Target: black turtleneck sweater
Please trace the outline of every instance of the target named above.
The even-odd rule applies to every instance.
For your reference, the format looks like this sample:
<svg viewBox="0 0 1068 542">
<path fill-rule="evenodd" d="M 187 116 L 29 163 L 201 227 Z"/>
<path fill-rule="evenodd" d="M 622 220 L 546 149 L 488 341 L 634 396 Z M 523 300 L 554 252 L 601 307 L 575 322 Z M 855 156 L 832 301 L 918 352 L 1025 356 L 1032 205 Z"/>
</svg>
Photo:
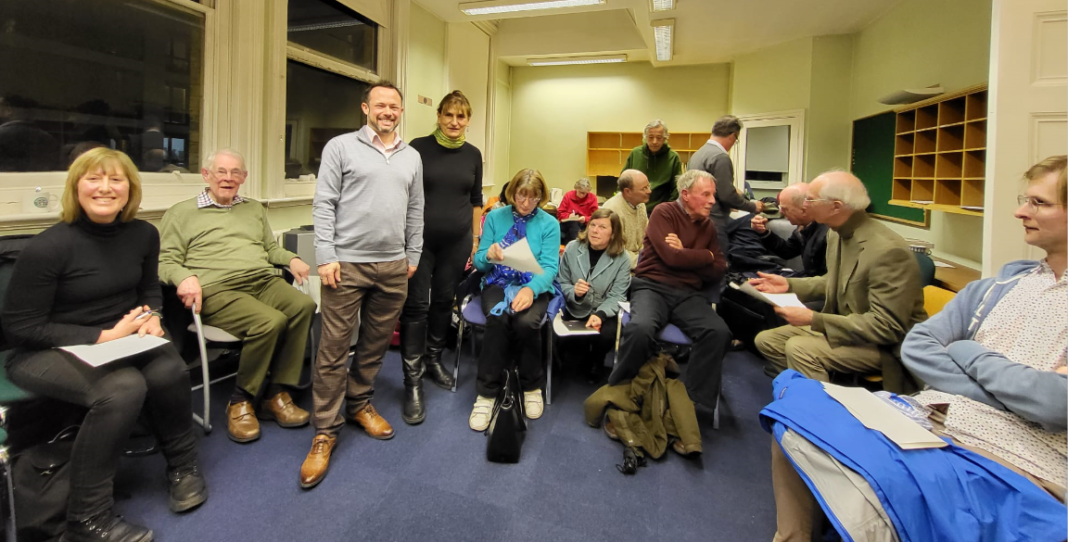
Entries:
<svg viewBox="0 0 1068 542">
<path fill-rule="evenodd" d="M 1 317 L 4 333 L 12 346 L 33 350 L 64 346 L 96 343 L 102 330 L 110 328 L 128 312 L 143 304 L 157 310 L 163 304 L 157 273 L 160 237 L 155 227 L 144 221 L 116 222 L 104 225 L 92 223 L 83 217 L 72 224 L 60 222 L 34 237 L 17 259 L 9 285 Z"/>
<path fill-rule="evenodd" d="M 479 149 L 469 143 L 465 143 L 458 149 L 449 149 L 438 144 L 434 135 L 412 139 L 410 146 L 417 150 L 422 158 L 424 195 L 424 249 L 432 249 L 434 244 L 456 242 L 472 229 L 472 208 L 482 206 L 482 156 Z"/>
</svg>

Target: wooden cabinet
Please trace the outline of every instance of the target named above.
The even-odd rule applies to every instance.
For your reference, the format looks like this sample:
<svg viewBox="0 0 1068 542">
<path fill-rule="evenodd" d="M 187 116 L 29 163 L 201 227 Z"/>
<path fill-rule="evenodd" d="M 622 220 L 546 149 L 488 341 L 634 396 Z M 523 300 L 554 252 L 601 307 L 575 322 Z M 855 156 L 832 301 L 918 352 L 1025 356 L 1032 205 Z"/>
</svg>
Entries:
<svg viewBox="0 0 1068 542">
<path fill-rule="evenodd" d="M 909 105 L 897 111 L 892 196 L 889 204 L 977 216 L 982 216 L 985 177 L 987 90 L 985 85 Z"/>
<path fill-rule="evenodd" d="M 598 175 L 611 176 L 618 176 L 631 151 L 635 147 L 642 145 L 642 132 L 587 132 L 587 148 L 586 177 L 594 177 Z M 692 155 L 711 137 L 711 132 L 681 133 L 671 132 L 668 143 L 679 155 L 685 167 Z"/>
</svg>

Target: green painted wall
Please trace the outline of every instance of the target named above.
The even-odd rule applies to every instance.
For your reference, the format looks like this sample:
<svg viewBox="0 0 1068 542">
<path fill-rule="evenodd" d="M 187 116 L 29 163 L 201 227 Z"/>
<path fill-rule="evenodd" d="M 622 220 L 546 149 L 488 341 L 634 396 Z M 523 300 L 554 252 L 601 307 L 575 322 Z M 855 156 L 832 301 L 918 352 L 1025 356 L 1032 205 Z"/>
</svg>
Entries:
<svg viewBox="0 0 1068 542">
<path fill-rule="evenodd" d="M 735 115 L 757 114 L 794 109 L 807 109 L 810 102 L 813 38 L 804 38 L 770 47 L 756 52 L 740 56 L 734 62 L 731 89 L 731 112 Z"/>
<path fill-rule="evenodd" d="M 810 103 L 806 117 L 805 179 L 810 180 L 822 172 L 836 168 L 848 170 L 850 165 L 851 131 L 851 120 L 848 109 L 843 105 L 848 103 L 852 81 L 852 35 L 835 35 L 813 37 Z"/>
<path fill-rule="evenodd" d="M 405 126 L 407 134 L 403 134 L 407 140 L 426 135 L 432 131 L 436 123 L 436 106 L 447 91 L 445 87 L 444 55 L 445 47 L 445 23 L 416 3 L 412 3 L 411 8 L 409 52 L 406 95 Z M 417 98 L 420 94 L 432 99 L 433 107 L 418 103 Z"/>
</svg>

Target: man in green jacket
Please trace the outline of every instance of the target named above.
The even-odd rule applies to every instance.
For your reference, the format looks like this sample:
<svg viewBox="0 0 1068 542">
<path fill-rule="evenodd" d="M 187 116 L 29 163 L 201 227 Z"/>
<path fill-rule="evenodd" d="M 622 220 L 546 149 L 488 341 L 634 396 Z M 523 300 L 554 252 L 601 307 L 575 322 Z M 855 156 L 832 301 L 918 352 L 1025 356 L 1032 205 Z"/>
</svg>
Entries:
<svg viewBox="0 0 1068 542">
<path fill-rule="evenodd" d="M 196 308 L 206 324 L 219 328 L 243 340 L 236 385 L 227 408 L 229 437 L 236 442 L 249 442 L 259 438 L 260 430 L 254 401 L 259 398 L 269 370 L 272 378 L 258 412 L 260 418 L 276 420 L 282 427 L 298 427 L 308 424 L 309 413 L 294 404 L 287 389 L 298 384 L 310 325 L 316 306 L 313 300 L 288 284 L 274 273 L 275 265 L 286 265 L 301 284 L 308 279 L 310 267 L 295 254 L 278 246 L 262 203 L 237 195 L 247 176 L 243 157 L 234 150 L 224 149 L 210 154 L 201 172 L 208 186 L 198 197 L 175 204 L 162 218 L 159 275 L 161 282 L 176 286 L 178 295 L 188 308 Z"/>
<path fill-rule="evenodd" d="M 642 172 L 648 177 L 651 193 L 646 209 L 650 216 L 658 203 L 676 201 L 679 196 L 676 186 L 676 180 L 683 172 L 681 157 L 666 143 L 670 136 L 667 127 L 659 118 L 647 124 L 643 132 L 644 144 L 633 149 L 627 159 L 622 170 L 634 169 Z"/>
</svg>

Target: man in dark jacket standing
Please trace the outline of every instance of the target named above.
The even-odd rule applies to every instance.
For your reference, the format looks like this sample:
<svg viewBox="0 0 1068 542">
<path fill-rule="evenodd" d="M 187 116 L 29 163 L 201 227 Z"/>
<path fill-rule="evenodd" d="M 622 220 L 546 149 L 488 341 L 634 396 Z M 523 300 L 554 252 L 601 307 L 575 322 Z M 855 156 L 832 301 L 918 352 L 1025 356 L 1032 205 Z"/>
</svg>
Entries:
<svg viewBox="0 0 1068 542">
<path fill-rule="evenodd" d="M 643 172 L 648 178 L 652 194 L 645 206 L 650 215 L 657 204 L 665 202 L 672 202 L 678 199 L 679 195 L 676 185 L 676 180 L 682 173 L 682 162 L 680 156 L 666 143 L 670 136 L 668 129 L 662 120 L 658 119 L 648 123 L 643 132 L 643 145 L 633 148 L 621 171 L 633 169 Z"/>
<path fill-rule="evenodd" d="M 759 201 L 748 201 L 734 186 L 734 170 L 729 153 L 740 137 L 742 123 L 736 116 L 726 115 L 717 120 L 713 127 L 711 138 L 693 155 L 688 165 L 689 169 L 708 171 L 715 179 L 715 202 L 711 210 L 710 216 L 719 232 L 720 248 L 726 253 L 728 249 L 726 229 L 733 208 L 755 213 L 763 212 L 763 203 Z"/>
<path fill-rule="evenodd" d="M 656 354 L 656 335 L 669 323 L 676 325 L 693 343 L 685 380 L 687 392 L 693 401 L 714 410 L 720 389 L 722 361 L 731 336 L 727 326 L 711 307 L 713 289 L 721 280 L 728 264 L 718 244 L 715 226 L 707 216 L 714 201 L 714 180 L 708 172 L 690 169 L 678 179 L 679 200 L 657 206 L 650 218 L 630 293 L 632 310 L 631 319 L 623 330 L 616 365 L 609 378 L 610 386 L 634 378 L 645 363 Z"/>
</svg>

